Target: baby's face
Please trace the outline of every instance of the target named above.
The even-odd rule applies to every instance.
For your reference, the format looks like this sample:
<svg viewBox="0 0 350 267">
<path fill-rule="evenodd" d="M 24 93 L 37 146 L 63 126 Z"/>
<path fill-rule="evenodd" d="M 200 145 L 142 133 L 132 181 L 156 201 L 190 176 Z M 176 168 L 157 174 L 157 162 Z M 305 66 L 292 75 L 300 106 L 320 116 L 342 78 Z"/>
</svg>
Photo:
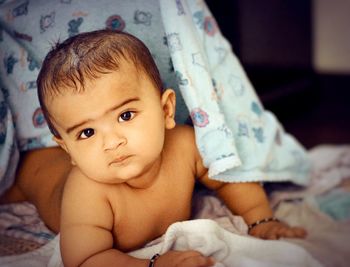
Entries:
<svg viewBox="0 0 350 267">
<path fill-rule="evenodd" d="M 164 107 L 165 101 L 151 81 L 131 64 L 124 62 L 118 71 L 103 75 L 99 78 L 86 84 L 84 93 L 67 92 L 56 97 L 47 105 L 54 124 L 61 136 L 57 141 L 70 155 L 74 164 L 89 178 L 103 183 L 121 183 L 140 176 L 151 169 L 159 161 L 164 142 L 166 125 Z"/>
</svg>

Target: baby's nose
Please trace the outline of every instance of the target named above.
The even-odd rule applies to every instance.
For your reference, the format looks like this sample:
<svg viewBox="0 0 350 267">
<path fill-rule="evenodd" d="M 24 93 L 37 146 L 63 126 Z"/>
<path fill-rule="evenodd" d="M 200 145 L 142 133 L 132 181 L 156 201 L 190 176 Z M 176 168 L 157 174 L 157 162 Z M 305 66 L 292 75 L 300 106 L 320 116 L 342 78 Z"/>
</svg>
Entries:
<svg viewBox="0 0 350 267">
<path fill-rule="evenodd" d="M 107 150 L 112 150 L 116 149 L 121 146 L 126 144 L 127 142 L 127 138 L 126 140 L 125 136 L 115 133 L 110 133 L 106 135 L 105 134 L 104 143 L 104 150 L 109 151 Z"/>
</svg>

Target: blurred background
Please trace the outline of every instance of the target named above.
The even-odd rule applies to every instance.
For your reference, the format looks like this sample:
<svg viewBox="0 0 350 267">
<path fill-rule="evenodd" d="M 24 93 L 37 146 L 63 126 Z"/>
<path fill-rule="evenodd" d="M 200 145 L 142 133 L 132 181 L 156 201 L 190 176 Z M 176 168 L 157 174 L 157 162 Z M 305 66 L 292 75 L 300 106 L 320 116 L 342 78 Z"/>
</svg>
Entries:
<svg viewBox="0 0 350 267">
<path fill-rule="evenodd" d="M 350 144 L 350 0 L 228 0 L 224 1 L 212 0 L 205 0 L 214 15 L 224 36 L 231 42 L 233 50 L 240 59 L 249 77 L 261 99 L 266 109 L 273 111 L 279 119 L 287 131 L 292 134 L 307 148 L 311 148 L 319 144 Z"/>
</svg>

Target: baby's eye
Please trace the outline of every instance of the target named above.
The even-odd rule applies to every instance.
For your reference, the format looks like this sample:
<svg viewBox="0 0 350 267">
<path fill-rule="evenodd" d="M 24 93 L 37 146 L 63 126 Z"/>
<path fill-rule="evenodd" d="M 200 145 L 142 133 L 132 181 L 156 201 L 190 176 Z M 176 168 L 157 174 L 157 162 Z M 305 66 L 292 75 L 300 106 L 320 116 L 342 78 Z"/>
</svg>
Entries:
<svg viewBox="0 0 350 267">
<path fill-rule="evenodd" d="M 79 138 L 81 139 L 85 139 L 89 138 L 94 135 L 94 129 L 90 128 L 86 128 L 88 129 L 85 129 L 80 133 Z"/>
<path fill-rule="evenodd" d="M 125 111 L 127 112 L 123 112 L 119 117 L 118 121 L 121 122 L 128 121 L 132 119 L 134 117 L 135 113 L 136 112 L 129 111 Z"/>
</svg>

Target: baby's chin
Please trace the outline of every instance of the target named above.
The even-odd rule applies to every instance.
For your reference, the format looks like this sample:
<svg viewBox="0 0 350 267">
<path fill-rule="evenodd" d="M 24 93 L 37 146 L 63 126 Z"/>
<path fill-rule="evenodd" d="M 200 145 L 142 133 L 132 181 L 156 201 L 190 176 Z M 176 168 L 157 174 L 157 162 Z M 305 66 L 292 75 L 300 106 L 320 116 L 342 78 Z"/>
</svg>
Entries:
<svg viewBox="0 0 350 267">
<path fill-rule="evenodd" d="M 101 174 L 96 174 L 94 171 L 94 173 L 89 175 L 85 175 L 87 178 L 91 180 L 99 183 L 110 184 L 121 184 L 126 182 L 133 178 L 133 176 L 125 175 L 119 176 L 121 175 L 109 176 Z"/>
<path fill-rule="evenodd" d="M 136 181 L 141 175 L 140 176 L 140 171 L 133 168 L 124 168 L 124 170 L 118 170 L 120 171 L 113 170 L 109 170 L 108 173 L 98 172 L 95 171 L 91 172 L 87 171 L 83 174 L 89 179 L 99 183 L 110 184 L 120 184 L 125 183 L 131 181 Z"/>
<path fill-rule="evenodd" d="M 90 179 L 96 182 L 106 184 L 112 184 L 110 185 L 114 184 L 115 185 L 124 183 L 128 181 L 129 179 L 112 178 L 95 178 L 87 177 Z"/>
</svg>

